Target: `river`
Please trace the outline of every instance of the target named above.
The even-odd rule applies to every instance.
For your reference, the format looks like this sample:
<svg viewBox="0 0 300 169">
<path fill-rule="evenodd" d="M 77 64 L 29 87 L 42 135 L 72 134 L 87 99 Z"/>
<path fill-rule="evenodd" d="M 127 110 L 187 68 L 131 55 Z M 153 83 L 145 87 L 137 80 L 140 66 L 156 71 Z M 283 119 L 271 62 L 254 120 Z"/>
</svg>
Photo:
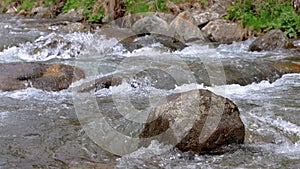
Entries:
<svg viewBox="0 0 300 169">
<path fill-rule="evenodd" d="M 54 26 L 63 21 L 26 19 L 4 15 L 0 15 L 0 46 L 11 45 L 0 52 L 0 62 L 31 61 L 37 62 L 42 61 L 49 63 L 63 63 L 78 66 L 85 70 L 87 78 L 75 83 L 68 89 L 57 92 L 47 92 L 32 88 L 7 92 L 0 92 L 0 168 L 91 168 L 95 167 L 102 168 L 225 168 L 300 168 L 300 94 L 300 74 L 287 74 L 273 82 L 263 81 L 243 86 L 236 84 L 215 83 L 219 85 L 208 86 L 201 84 L 196 84 L 193 80 L 169 90 L 155 88 L 150 85 L 146 78 L 141 81 L 124 82 L 118 86 L 99 90 L 85 98 L 74 89 L 80 85 L 99 77 L 109 74 L 115 70 L 122 71 L 129 68 L 136 72 L 145 69 L 144 61 L 139 62 L 135 59 L 149 59 L 160 69 L 174 63 L 184 64 L 186 60 L 201 60 L 207 62 L 215 62 L 218 67 L 218 61 L 232 61 L 234 65 L 240 60 L 256 61 L 262 58 L 272 60 L 277 60 L 289 55 L 281 52 L 248 52 L 247 48 L 253 40 L 214 47 L 207 45 L 193 45 L 180 51 L 171 52 L 157 43 L 144 47 L 133 52 L 129 52 L 113 38 L 107 38 L 101 33 L 101 29 L 97 29 L 93 33 L 87 32 L 64 33 Z M 94 125 L 84 118 L 81 111 L 96 112 L 91 101 L 95 100 L 101 112 L 105 112 L 108 119 L 118 132 L 129 135 L 135 132 L 131 124 L 127 124 L 128 119 L 121 119 L 112 115 L 121 109 L 112 104 L 118 102 L 118 98 L 125 99 L 132 98 L 136 107 L 146 107 L 150 105 L 149 100 L 155 102 L 155 98 L 172 93 L 190 90 L 198 88 L 204 88 L 231 99 L 239 108 L 246 130 L 245 144 L 241 145 L 237 150 L 220 155 L 195 155 L 181 152 L 166 145 L 153 141 L 149 147 L 142 147 L 121 157 L 115 155 L 107 150 L 104 143 L 97 142 L 83 126 L 87 123 Z M 128 146 L 128 143 L 121 143 L 113 145 L 117 147 Z M 181 73 L 178 69 L 171 69 L 176 73 Z M 161 58 L 169 58 L 162 61 Z M 243 69 L 243 65 L 239 66 Z"/>
</svg>

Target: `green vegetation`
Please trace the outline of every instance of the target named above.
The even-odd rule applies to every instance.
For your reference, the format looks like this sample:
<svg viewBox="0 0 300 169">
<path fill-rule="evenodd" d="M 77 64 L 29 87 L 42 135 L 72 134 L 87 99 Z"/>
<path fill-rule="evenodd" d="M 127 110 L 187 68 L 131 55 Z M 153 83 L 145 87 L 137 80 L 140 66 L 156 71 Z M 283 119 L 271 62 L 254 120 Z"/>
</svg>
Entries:
<svg viewBox="0 0 300 169">
<path fill-rule="evenodd" d="M 151 12 L 158 11 L 165 11 L 167 9 L 166 4 L 166 0 L 153 0 L 149 1 L 141 0 L 123 0 L 123 3 L 124 1 L 126 7 L 126 11 L 133 13 Z"/>
<path fill-rule="evenodd" d="M 0 8 L 0 13 L 4 13 L 5 12 L 8 5 L 9 4 L 13 3 L 12 2 L 12 0 L 3 0 L 0 4 L 3 6 L 1 7 Z"/>
<path fill-rule="evenodd" d="M 295 11 L 291 3 L 291 0 L 235 0 L 235 4 L 228 8 L 228 15 L 224 18 L 237 22 L 241 22 L 242 26 L 255 33 L 255 34 L 267 31 L 273 29 L 282 29 L 289 38 L 295 38 L 300 32 L 300 16 Z M 104 16 L 103 8 L 99 0 L 67 0 L 62 10 L 65 13 L 73 9 L 78 11 L 82 11 L 82 13 L 89 22 L 100 22 Z M 128 13 L 137 13 L 154 12 L 158 11 L 163 12 L 170 12 L 166 4 L 168 0 L 122 0 L 122 9 Z M 48 7 L 52 3 L 62 2 L 62 0 L 0 0 L 1 7 L 0 12 L 4 12 L 9 5 L 15 6 L 19 11 L 24 10 L 29 11 L 42 3 L 37 2 L 42 2 L 43 6 Z M 177 5 L 184 3 L 192 3 L 196 2 L 200 3 L 204 6 L 208 6 L 208 2 L 212 0 L 169 0 Z"/>
<path fill-rule="evenodd" d="M 32 7 L 33 9 L 35 2 L 38 0 L 24 0 L 20 3 L 22 4 L 18 7 L 18 10 L 30 10 L 28 11 L 32 10 Z"/>
<path fill-rule="evenodd" d="M 123 3 L 124 1 L 126 7 L 126 11 L 133 13 L 154 12 L 157 11 L 168 12 L 169 9 L 167 8 L 166 4 L 167 0 L 123 0 Z M 198 2 L 202 4 L 203 6 L 207 6 L 208 5 L 208 1 L 206 0 L 170 0 L 170 1 L 175 3 L 176 4 L 188 2 Z"/>
<path fill-rule="evenodd" d="M 83 14 L 89 22 L 100 22 L 104 16 L 104 12 L 99 0 L 67 0 L 62 10 L 63 14 L 73 9 L 78 11 L 83 9 Z M 121 0 L 124 6 L 124 11 L 132 13 L 140 13 L 160 11 L 163 12 L 170 12 L 166 4 L 167 0 Z M 0 10 L 4 13 L 8 6 L 12 4 L 20 11 L 21 10 L 31 11 L 37 4 L 37 2 L 42 2 L 44 7 L 49 7 L 51 3 L 60 2 L 62 0 L 6 0 L 2 0 L 1 4 L 5 7 Z M 208 6 L 208 0 L 169 0 L 175 4 L 186 3 L 192 3 L 196 2 L 200 3 L 204 6 Z"/>
<path fill-rule="evenodd" d="M 55 3 L 59 0 L 44 0 L 44 5 L 45 7 L 49 7 L 51 3 Z"/>
<path fill-rule="evenodd" d="M 0 11 L 1 13 L 5 11 L 8 6 L 12 4 L 16 4 L 18 6 L 17 9 L 20 10 L 25 10 L 29 11 L 33 9 L 39 0 L 4 0 L 0 3 L 4 6 L 3 7 Z M 52 3 L 54 3 L 58 1 L 59 0 L 43 0 L 43 4 L 46 8 L 47 7 Z"/>
<path fill-rule="evenodd" d="M 300 31 L 300 17 L 294 10 L 290 2 L 291 1 L 267 0 L 236 0 L 235 4 L 227 9 L 229 13 L 225 18 L 235 21 L 241 21 L 243 27 L 248 28 L 256 33 L 270 30 L 271 29 L 280 29 L 284 31 L 286 35 L 290 38 L 295 38 Z"/>
<path fill-rule="evenodd" d="M 76 0 L 67 0 L 66 4 L 65 5 L 62 10 L 62 12 L 66 13 L 72 9 L 79 10 L 79 9 L 83 9 L 83 14 L 87 17 L 89 22 L 100 22 L 102 19 L 104 15 L 103 10 L 100 4 L 98 6 L 97 4 L 97 0 L 84 0 L 80 1 Z"/>
</svg>

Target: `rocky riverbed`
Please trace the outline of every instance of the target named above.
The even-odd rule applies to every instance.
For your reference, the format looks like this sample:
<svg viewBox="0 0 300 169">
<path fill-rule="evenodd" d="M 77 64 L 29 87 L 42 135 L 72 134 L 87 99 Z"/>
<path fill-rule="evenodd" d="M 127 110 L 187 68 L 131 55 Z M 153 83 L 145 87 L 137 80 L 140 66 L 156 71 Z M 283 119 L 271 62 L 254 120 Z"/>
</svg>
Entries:
<svg viewBox="0 0 300 169">
<path fill-rule="evenodd" d="M 299 167 L 299 126 L 298 111 L 299 73 L 300 69 L 297 45 L 292 45 L 283 38 L 271 38 L 269 43 L 258 43 L 262 46 L 258 52 L 250 49 L 260 38 L 239 42 L 226 38 L 235 36 L 218 31 L 204 34 L 202 29 L 183 18 L 188 17 L 185 12 L 168 22 L 157 16 L 148 16 L 136 21 L 130 28 L 118 28 L 118 20 L 102 28 L 58 19 L 52 20 L 41 20 L 5 15 L 1 15 L 1 38 L 2 47 L 0 68 L 1 96 L 1 147 L 0 167 L 9 168 L 43 168 L 52 167 L 61 168 L 84 167 L 130 168 L 143 166 L 151 168 L 173 168 L 211 166 L 218 168 L 225 167 Z M 215 23 L 232 28 L 232 23 L 215 20 L 201 26 L 206 29 Z M 144 138 L 150 138 L 145 145 L 135 141 Z M 282 37 L 282 32 L 278 31 L 267 36 Z M 263 42 L 269 38 L 261 37 Z M 250 163 L 249 158 L 257 161 Z M 201 155 L 206 153 L 219 155 Z M 158 135 L 157 139 L 151 138 Z"/>
</svg>

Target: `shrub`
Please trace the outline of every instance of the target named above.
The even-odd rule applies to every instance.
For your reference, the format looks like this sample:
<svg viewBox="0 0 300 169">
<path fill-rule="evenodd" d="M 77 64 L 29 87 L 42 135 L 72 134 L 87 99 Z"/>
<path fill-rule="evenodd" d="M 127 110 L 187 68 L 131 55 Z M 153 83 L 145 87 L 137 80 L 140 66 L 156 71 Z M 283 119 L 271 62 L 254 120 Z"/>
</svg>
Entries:
<svg viewBox="0 0 300 169">
<path fill-rule="evenodd" d="M 294 10 L 291 4 L 287 2 L 283 1 L 265 0 L 264 1 L 260 0 L 237 0 L 235 4 L 228 8 L 229 13 L 225 18 L 229 19 L 233 21 L 241 21 L 243 27 L 250 28 L 255 33 L 277 28 L 283 30 L 289 38 L 296 38 L 298 33 L 300 29 L 300 17 Z"/>
</svg>

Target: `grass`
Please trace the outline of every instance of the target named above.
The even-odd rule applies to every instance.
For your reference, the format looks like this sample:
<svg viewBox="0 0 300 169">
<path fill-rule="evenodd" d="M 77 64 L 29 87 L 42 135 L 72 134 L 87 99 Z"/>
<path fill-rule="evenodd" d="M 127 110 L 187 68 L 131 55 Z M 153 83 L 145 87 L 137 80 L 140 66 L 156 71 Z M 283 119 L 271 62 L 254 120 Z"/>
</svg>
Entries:
<svg viewBox="0 0 300 169">
<path fill-rule="evenodd" d="M 14 3 L 18 5 L 18 8 L 17 8 L 19 11 L 22 10 L 30 11 L 31 10 L 35 7 L 36 3 L 40 0 L 2 0 L 0 3 L 2 6 L 3 4 L 3 8 L 1 9 L 1 13 L 5 12 L 6 9 L 7 11 L 7 7 L 12 4 Z M 52 3 L 54 3 L 58 0 L 43 0 L 43 3 L 45 7 L 47 7 Z"/>
<path fill-rule="evenodd" d="M 83 14 L 87 17 L 89 22 L 101 22 L 101 21 L 104 16 L 103 10 L 101 6 L 99 4 L 98 8 L 97 5 L 94 9 L 94 6 L 97 2 L 97 0 L 84 0 L 80 1 L 76 0 L 67 0 L 66 4 L 65 5 L 62 10 L 62 12 L 66 13 L 72 9 L 78 10 L 79 9 L 83 9 Z M 95 9 L 97 10 L 92 10 Z"/>
<path fill-rule="evenodd" d="M 168 9 L 168 7 L 166 5 L 167 0 L 123 0 L 123 3 L 124 1 L 126 7 L 126 11 L 133 13 L 142 13 L 159 11 L 164 12 L 169 12 Z M 206 0 L 170 0 L 170 1 L 175 3 L 176 4 L 190 2 L 198 2 L 202 4 L 203 6 L 207 6 L 208 5 L 208 1 Z"/>
<path fill-rule="evenodd" d="M 62 10 L 65 13 L 73 9 L 77 10 L 82 9 L 83 9 L 83 15 L 85 15 L 89 22 L 101 22 L 101 21 L 104 16 L 104 14 L 103 9 L 101 5 L 95 6 L 95 4 L 99 1 L 97 0 L 67 0 Z M 123 1 L 125 7 L 125 11 L 132 13 L 142 13 L 159 11 L 164 12 L 170 12 L 167 10 L 169 10 L 166 5 L 167 0 L 122 0 L 122 3 Z M 18 10 L 24 10 L 28 11 L 32 10 L 35 6 L 36 2 L 41 1 L 39 0 L 2 0 L 2 4 L 7 4 L 7 5 L 13 2 L 18 4 Z M 198 2 L 205 6 L 209 5 L 207 0 L 170 0 L 176 4 L 188 2 Z M 44 7 L 48 7 L 51 3 L 55 3 L 59 0 L 43 0 Z M 4 12 L 3 9 L 2 12 Z"/>
<path fill-rule="evenodd" d="M 22 10 L 26 10 L 31 11 L 33 8 L 36 1 L 37 3 L 37 0 L 26 0 L 22 1 L 20 6 L 18 7 L 18 11 Z"/>
<path fill-rule="evenodd" d="M 234 21 L 240 21 L 243 27 L 248 28 L 256 33 L 267 31 L 273 29 L 279 29 L 283 30 L 287 37 L 292 38 L 296 38 L 299 33 L 300 29 L 300 17 L 294 10 L 290 2 L 281 0 L 282 1 L 276 0 L 236 0 L 235 4 L 228 8 L 229 14 L 224 18 Z"/>
</svg>

